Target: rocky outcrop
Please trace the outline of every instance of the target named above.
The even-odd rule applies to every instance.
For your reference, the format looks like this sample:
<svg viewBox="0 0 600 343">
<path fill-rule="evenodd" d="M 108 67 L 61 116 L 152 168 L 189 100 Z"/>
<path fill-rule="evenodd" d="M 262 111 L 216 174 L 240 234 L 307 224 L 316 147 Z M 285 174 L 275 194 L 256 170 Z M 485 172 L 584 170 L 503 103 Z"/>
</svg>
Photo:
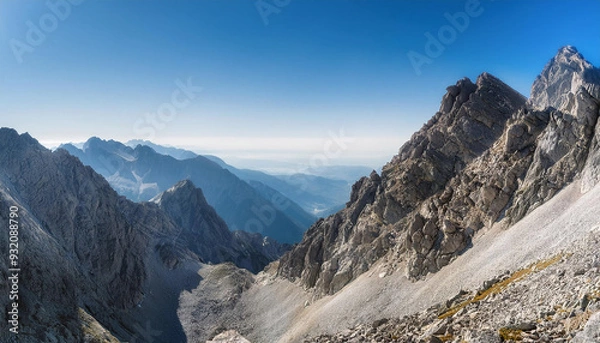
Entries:
<svg viewBox="0 0 600 343">
<path fill-rule="evenodd" d="M 507 228 L 548 200 L 576 178 L 582 175 L 584 191 L 598 182 L 599 140 L 596 129 L 599 109 L 600 73 L 572 47 L 564 47 L 548 64 L 533 84 L 531 98 L 527 100 L 493 76 L 483 73 L 474 84 L 465 78 L 447 89 L 438 113 L 400 149 L 399 153 L 382 169 L 382 175 L 360 180 L 354 187 L 350 201 L 344 210 L 314 225 L 296 248 L 282 258 L 278 273 L 293 280 L 299 279 L 306 288 L 315 288 L 318 293 L 334 293 L 384 256 L 391 271 L 405 264 L 408 276 L 417 279 L 439 270 L 471 246 L 474 235 L 483 228 L 501 221 Z"/>
<path fill-rule="evenodd" d="M 569 113 L 576 113 L 580 109 L 586 110 L 581 107 L 581 100 L 577 97 L 586 94 L 596 99 L 600 98 L 600 72 L 580 54 L 574 46 L 566 46 L 558 50 L 557 55 L 550 60 L 541 73 L 536 79 L 531 90 L 531 95 L 527 103 L 528 107 L 540 110 L 550 107 Z"/>
<path fill-rule="evenodd" d="M 449 87 L 437 114 L 401 148 L 399 154 L 383 168 L 381 177 L 374 172 L 369 178 L 360 179 L 353 187 L 351 198 L 344 210 L 315 224 L 305 235 L 304 240 L 293 250 L 281 259 L 279 274 L 292 279 L 299 278 L 305 287 L 315 287 L 322 293 L 334 293 L 366 270 L 393 247 L 405 239 L 406 228 L 410 224 L 407 216 L 414 211 L 421 202 L 443 190 L 448 181 L 489 148 L 503 132 L 504 125 L 514 112 L 525 103 L 525 98 L 493 76 L 483 73 L 474 85 L 469 79 L 462 79 L 454 86 Z M 429 225 L 425 234 L 411 238 L 416 250 L 423 252 L 440 245 L 437 222 L 435 227 Z M 443 251 L 448 254 L 454 254 L 466 246 L 464 230 L 453 230 L 449 225 Z M 413 233 L 424 227 L 425 223 L 418 220 L 412 227 Z"/>
<path fill-rule="evenodd" d="M 229 330 L 227 331 L 222 333 L 216 336 L 211 340 L 206 342 L 207 343 L 250 343 L 250 342 L 234 330 Z"/>
<path fill-rule="evenodd" d="M 561 49 L 545 68 L 533 84 L 530 98 L 527 105 L 535 110 L 544 110 L 550 114 L 548 125 L 537 141 L 537 147 L 530 167 L 515 197 L 513 204 L 506 214 L 513 224 L 536 207 L 553 197 L 559 190 L 579 176 L 587 163 L 586 172 L 584 172 L 584 191 L 590 189 L 595 184 L 593 175 L 597 175 L 595 157 L 598 151 L 592 143 L 600 109 L 600 71 L 587 62 L 575 48 L 569 46 Z"/>
</svg>

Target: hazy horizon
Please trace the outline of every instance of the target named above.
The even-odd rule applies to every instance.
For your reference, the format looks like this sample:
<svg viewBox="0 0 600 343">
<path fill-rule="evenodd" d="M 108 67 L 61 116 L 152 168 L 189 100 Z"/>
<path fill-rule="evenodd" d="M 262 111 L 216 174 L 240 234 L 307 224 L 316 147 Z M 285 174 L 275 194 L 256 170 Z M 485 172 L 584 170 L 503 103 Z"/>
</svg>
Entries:
<svg viewBox="0 0 600 343">
<path fill-rule="evenodd" d="M 200 148 L 196 146 L 188 146 L 165 144 L 149 141 L 145 141 L 165 147 L 187 150 L 203 156 L 214 156 L 237 168 L 244 169 L 252 169 L 276 175 L 287 175 L 299 173 L 309 173 L 313 170 L 322 167 L 365 167 L 379 171 L 384 164 L 392 158 L 377 156 L 366 156 L 364 150 L 357 155 L 353 155 L 344 149 L 338 149 L 333 137 L 323 141 L 315 140 L 297 139 L 294 154 L 289 154 L 289 150 L 284 151 L 280 150 L 267 149 L 250 152 L 230 146 L 228 151 L 226 144 L 222 145 L 215 144 L 222 141 L 222 137 L 213 140 L 209 137 L 204 139 L 214 145 L 214 149 Z M 71 144 L 79 148 L 83 146 L 87 139 L 68 141 L 44 141 L 38 140 L 42 145 L 51 150 L 56 150 L 61 144 Z M 369 140 L 364 137 L 346 137 L 345 141 L 341 139 L 341 144 L 345 144 L 350 152 L 353 147 Z M 323 146 L 332 142 L 331 147 L 335 146 L 339 153 L 332 149 L 331 155 L 325 151 L 309 150 L 310 146 Z M 106 141 L 113 140 L 128 145 L 135 140 L 123 140 L 93 136 Z M 303 149 L 298 143 L 307 143 L 308 148 Z M 294 141 L 285 137 L 273 138 L 274 139 Z M 398 153 L 396 149 L 392 156 Z M 288 156 L 281 157 L 287 152 Z"/>
</svg>

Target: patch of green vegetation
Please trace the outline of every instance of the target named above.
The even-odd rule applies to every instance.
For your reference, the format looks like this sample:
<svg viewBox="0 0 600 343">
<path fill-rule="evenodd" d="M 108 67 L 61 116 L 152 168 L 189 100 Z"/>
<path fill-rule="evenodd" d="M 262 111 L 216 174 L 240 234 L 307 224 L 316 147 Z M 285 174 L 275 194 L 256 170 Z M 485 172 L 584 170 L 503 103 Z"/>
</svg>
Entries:
<svg viewBox="0 0 600 343">
<path fill-rule="evenodd" d="M 560 261 L 564 256 L 564 254 L 559 254 L 546 260 L 543 260 L 533 264 L 526 268 L 517 271 L 507 278 L 478 293 L 475 297 L 458 304 L 449 309 L 437 317 L 440 319 L 444 319 L 452 316 L 462 309 L 470 304 L 478 302 L 492 295 L 498 294 L 508 287 L 511 284 L 520 281 L 531 273 L 543 270 L 552 265 Z"/>
<path fill-rule="evenodd" d="M 449 342 L 453 340 L 454 338 L 455 337 L 451 334 L 448 334 L 440 336 L 435 336 L 443 342 Z"/>
<path fill-rule="evenodd" d="M 499 335 L 502 341 L 520 341 L 523 339 L 522 336 L 523 331 L 506 327 L 502 327 L 504 328 L 499 329 Z"/>
</svg>

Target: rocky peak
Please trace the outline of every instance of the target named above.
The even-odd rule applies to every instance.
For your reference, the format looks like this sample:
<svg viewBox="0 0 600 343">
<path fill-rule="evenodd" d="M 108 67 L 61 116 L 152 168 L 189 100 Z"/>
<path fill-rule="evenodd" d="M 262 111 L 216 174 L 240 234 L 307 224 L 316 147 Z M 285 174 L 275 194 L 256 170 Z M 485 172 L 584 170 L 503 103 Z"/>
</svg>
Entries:
<svg viewBox="0 0 600 343">
<path fill-rule="evenodd" d="M 444 96 L 441 103 L 439 113 L 450 113 L 454 109 L 459 108 L 464 102 L 468 100 L 469 96 L 475 91 L 477 87 L 469 78 L 466 77 L 456 82 L 456 85 L 452 85 L 446 88 L 447 92 Z"/>
<path fill-rule="evenodd" d="M 210 235 L 214 242 L 219 241 L 220 243 L 231 240 L 231 235 L 225 222 L 218 215 L 212 206 L 208 204 L 200 188 L 196 188 L 192 181 L 188 180 L 182 180 L 172 187 L 151 200 L 168 213 L 178 225 L 182 227 L 185 233 L 188 231 L 195 234 Z M 206 232 L 207 230 L 211 233 Z"/>
<path fill-rule="evenodd" d="M 0 130 L 0 146 L 7 148 L 6 152 L 16 153 L 16 150 L 20 150 L 28 148 L 38 150 L 47 150 L 41 146 L 37 140 L 33 138 L 27 133 L 20 134 L 15 130 L 11 128 L 3 127 Z"/>
<path fill-rule="evenodd" d="M 159 205 L 171 202 L 180 202 L 184 201 L 191 206 L 197 206 L 201 205 L 204 206 L 208 205 L 201 189 L 196 187 L 191 180 L 186 180 L 180 181 L 172 187 L 155 197 L 151 201 Z"/>
<path fill-rule="evenodd" d="M 541 111 L 549 106 L 564 112 L 573 112 L 574 103 L 578 93 L 585 92 L 596 98 L 600 98 L 600 71 L 590 63 L 579 53 L 575 47 L 569 46 L 562 47 L 545 67 L 541 73 L 536 79 L 531 89 L 531 95 L 528 101 L 528 106 Z"/>
<path fill-rule="evenodd" d="M 315 288 L 322 293 L 334 293 L 364 272 L 401 240 L 408 227 L 407 216 L 426 199 L 443 190 L 448 181 L 489 148 L 502 134 L 506 123 L 513 113 L 525 104 L 525 98 L 517 92 L 492 75 L 485 73 L 478 77 L 475 83 L 465 77 L 447 89 L 438 113 L 400 149 L 399 154 L 383 168 L 381 177 L 375 173 L 359 180 L 352 188 L 351 197 L 344 210 L 314 224 L 306 233 L 303 241 L 281 259 L 278 274 L 292 279 L 299 278 L 305 287 Z M 463 231 L 457 229 L 440 238 L 444 255 L 451 256 L 464 248 L 465 238 Z M 420 251 L 439 247 L 435 240 L 425 237 L 428 242 Z M 438 232 L 438 227 L 432 227 L 432 231 Z"/>
<path fill-rule="evenodd" d="M 178 225 L 178 231 L 173 234 L 172 241 L 179 241 L 179 245 L 184 245 L 199 256 L 203 261 L 212 263 L 233 262 L 238 266 L 245 268 L 253 272 L 259 272 L 270 262 L 280 257 L 289 247 L 258 233 L 247 233 L 239 231 L 231 232 L 224 220 L 220 217 L 212 206 L 207 202 L 201 189 L 196 187 L 191 180 L 182 180 L 153 199 L 152 203 L 156 204 Z"/>
</svg>

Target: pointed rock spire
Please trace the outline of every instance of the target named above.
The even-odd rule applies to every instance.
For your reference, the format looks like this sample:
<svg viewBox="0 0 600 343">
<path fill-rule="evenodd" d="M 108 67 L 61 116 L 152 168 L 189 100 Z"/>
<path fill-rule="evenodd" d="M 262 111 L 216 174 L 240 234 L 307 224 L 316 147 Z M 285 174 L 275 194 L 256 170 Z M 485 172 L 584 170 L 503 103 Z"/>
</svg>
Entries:
<svg viewBox="0 0 600 343">
<path fill-rule="evenodd" d="M 542 72 L 536 79 L 531 89 L 531 95 L 528 101 L 528 105 L 535 109 L 542 110 L 548 107 L 552 107 L 565 112 L 571 112 L 578 92 L 583 91 L 588 93 L 595 98 L 600 98 L 600 87 L 598 87 L 600 79 L 600 72 L 580 54 L 574 46 L 566 46 L 561 48 L 545 67 Z"/>
</svg>

